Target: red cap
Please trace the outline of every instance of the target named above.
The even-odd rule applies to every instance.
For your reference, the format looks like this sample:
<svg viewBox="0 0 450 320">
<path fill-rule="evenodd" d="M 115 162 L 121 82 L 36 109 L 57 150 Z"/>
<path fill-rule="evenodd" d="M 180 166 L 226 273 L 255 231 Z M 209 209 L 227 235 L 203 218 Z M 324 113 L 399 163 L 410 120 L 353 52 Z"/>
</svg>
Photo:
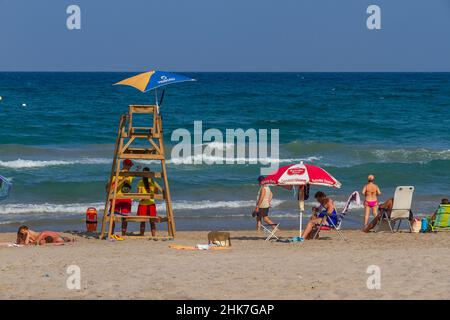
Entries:
<svg viewBox="0 0 450 320">
<path fill-rule="evenodd" d="M 133 166 L 133 162 L 129 159 L 125 159 L 123 163 L 124 165 L 132 167 L 130 166 Z"/>
</svg>

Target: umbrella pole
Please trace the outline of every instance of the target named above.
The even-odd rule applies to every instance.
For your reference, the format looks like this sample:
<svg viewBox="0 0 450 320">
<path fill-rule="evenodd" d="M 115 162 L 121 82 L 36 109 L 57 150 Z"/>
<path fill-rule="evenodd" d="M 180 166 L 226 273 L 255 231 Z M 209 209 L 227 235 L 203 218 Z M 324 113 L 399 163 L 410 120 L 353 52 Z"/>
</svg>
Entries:
<svg viewBox="0 0 450 320">
<path fill-rule="evenodd" d="M 155 103 L 157 111 L 157 114 L 159 114 L 159 110 L 158 97 L 157 89 L 153 90 L 155 91 Z"/>
<path fill-rule="evenodd" d="M 304 190 L 305 192 L 304 186 L 299 186 L 299 192 L 298 196 L 299 202 L 298 200 L 299 208 L 299 234 L 300 238 L 302 234 L 302 226 L 304 207 L 304 195 L 305 197 Z"/>
</svg>

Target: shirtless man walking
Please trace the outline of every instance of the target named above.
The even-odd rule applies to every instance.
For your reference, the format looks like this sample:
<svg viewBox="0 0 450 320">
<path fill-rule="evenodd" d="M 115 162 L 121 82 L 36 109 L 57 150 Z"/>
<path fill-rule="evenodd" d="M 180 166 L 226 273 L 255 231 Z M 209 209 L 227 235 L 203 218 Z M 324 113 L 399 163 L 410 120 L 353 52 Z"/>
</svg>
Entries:
<svg viewBox="0 0 450 320">
<path fill-rule="evenodd" d="M 365 213 L 364 220 L 364 227 L 366 227 L 369 221 L 370 213 L 371 209 L 374 216 L 375 218 L 378 214 L 378 200 L 377 196 L 381 195 L 381 192 L 378 186 L 374 183 L 374 179 L 375 179 L 374 175 L 369 175 L 368 178 L 368 182 L 364 187 L 362 191 L 362 193 L 365 197 L 364 208 Z"/>
</svg>

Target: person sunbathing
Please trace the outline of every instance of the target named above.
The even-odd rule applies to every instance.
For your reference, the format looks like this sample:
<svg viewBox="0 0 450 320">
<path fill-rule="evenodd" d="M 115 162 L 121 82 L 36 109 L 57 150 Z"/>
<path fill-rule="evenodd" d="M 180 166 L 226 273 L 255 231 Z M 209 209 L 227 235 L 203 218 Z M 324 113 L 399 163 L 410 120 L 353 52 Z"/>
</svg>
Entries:
<svg viewBox="0 0 450 320">
<path fill-rule="evenodd" d="M 317 191 L 314 197 L 320 204 L 318 207 L 313 208 L 313 214 L 310 219 L 301 237 L 303 241 L 303 239 L 311 239 L 310 235 L 313 230 L 316 226 L 321 224 L 323 220 L 323 225 L 330 226 L 331 222 L 336 226 L 338 217 L 334 204 L 333 200 L 329 197 L 327 197 L 325 193 L 321 191 Z M 328 216 L 328 218 L 324 219 L 325 216 Z"/>
<path fill-rule="evenodd" d="M 378 223 L 382 216 L 383 211 L 385 211 L 386 212 L 388 217 L 390 217 L 393 206 L 394 198 L 390 198 L 387 200 L 379 205 L 379 212 L 378 214 L 371 222 L 364 226 L 363 231 L 367 233 L 375 227 Z"/>
<path fill-rule="evenodd" d="M 74 240 L 67 237 L 62 237 L 59 233 L 50 231 L 42 231 L 39 236 L 37 240 L 39 244 L 39 245 L 50 244 L 62 244 L 70 242 L 73 242 Z"/>
<path fill-rule="evenodd" d="M 47 243 L 60 244 L 73 241 L 73 239 L 61 236 L 58 232 L 49 231 L 37 232 L 30 229 L 27 226 L 23 225 L 18 228 L 16 244 L 21 245 L 42 245 Z"/>
</svg>

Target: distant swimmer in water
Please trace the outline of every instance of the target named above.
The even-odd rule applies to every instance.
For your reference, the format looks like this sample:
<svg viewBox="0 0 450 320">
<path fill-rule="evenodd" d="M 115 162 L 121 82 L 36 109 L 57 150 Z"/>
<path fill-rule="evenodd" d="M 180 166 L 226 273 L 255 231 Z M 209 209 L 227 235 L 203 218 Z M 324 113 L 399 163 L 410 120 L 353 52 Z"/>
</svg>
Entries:
<svg viewBox="0 0 450 320">
<path fill-rule="evenodd" d="M 72 242 L 74 240 L 66 237 L 62 237 L 59 233 L 51 231 L 36 232 L 30 229 L 27 226 L 23 225 L 18 229 L 16 243 L 19 245 L 42 245 L 51 243 L 54 244 L 62 244 L 68 242 Z"/>
<path fill-rule="evenodd" d="M 365 213 L 364 220 L 364 227 L 366 227 L 369 221 L 370 213 L 371 209 L 375 218 L 378 214 L 378 196 L 382 194 L 378 186 L 374 183 L 374 179 L 375 179 L 374 175 L 368 175 L 368 183 L 364 187 L 362 192 L 365 197 L 364 208 Z"/>
</svg>

